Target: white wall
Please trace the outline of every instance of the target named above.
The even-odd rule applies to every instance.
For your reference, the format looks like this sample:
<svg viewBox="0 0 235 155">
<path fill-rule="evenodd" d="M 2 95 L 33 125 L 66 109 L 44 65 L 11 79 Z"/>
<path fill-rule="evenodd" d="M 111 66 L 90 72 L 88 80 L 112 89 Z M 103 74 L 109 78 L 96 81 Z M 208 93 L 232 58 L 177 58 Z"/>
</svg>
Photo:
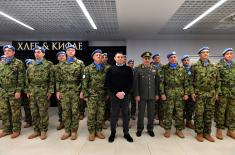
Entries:
<svg viewBox="0 0 235 155">
<path fill-rule="evenodd" d="M 170 52 L 168 51 L 176 51 L 179 59 L 185 54 L 193 55 L 197 55 L 197 52 L 201 47 L 206 46 L 210 47 L 210 55 L 221 55 L 222 51 L 227 47 L 231 47 L 235 49 L 235 40 L 127 40 L 127 58 L 129 59 L 133 59 L 135 60 L 135 64 L 137 64 L 141 63 L 141 59 L 140 55 L 145 51 L 151 51 L 153 54 L 157 52 L 154 51 L 158 51 L 161 55 L 162 64 L 167 62 L 166 54 Z"/>
</svg>

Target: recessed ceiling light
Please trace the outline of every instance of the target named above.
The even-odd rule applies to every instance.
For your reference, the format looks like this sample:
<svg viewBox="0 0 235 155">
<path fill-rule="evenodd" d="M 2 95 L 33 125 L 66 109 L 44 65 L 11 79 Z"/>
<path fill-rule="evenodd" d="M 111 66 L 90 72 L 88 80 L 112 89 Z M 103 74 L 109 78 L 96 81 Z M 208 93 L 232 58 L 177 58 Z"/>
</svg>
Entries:
<svg viewBox="0 0 235 155">
<path fill-rule="evenodd" d="M 83 12 L 86 17 L 90 23 L 93 28 L 93 29 L 97 29 L 97 27 L 94 22 L 86 8 L 82 0 L 76 0 Z"/>
<path fill-rule="evenodd" d="M 0 15 L 1 15 L 19 24 L 31 30 L 35 30 L 35 29 L 28 25 L 23 23 L 24 22 L 22 22 L 18 20 L 13 17 L 12 17 L 9 15 L 1 11 L 0 10 Z"/>
<path fill-rule="evenodd" d="M 220 0 L 220 1 L 216 3 L 216 4 L 211 7 L 206 11 L 198 17 L 183 28 L 184 30 L 189 28 L 203 18 L 213 11 L 227 1 L 228 0 Z"/>
</svg>

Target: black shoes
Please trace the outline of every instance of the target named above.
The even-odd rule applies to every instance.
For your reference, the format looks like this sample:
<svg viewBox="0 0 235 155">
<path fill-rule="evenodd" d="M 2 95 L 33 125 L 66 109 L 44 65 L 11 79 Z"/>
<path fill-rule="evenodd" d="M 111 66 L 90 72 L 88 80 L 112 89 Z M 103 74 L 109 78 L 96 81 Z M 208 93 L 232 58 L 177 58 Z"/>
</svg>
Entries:
<svg viewBox="0 0 235 155">
<path fill-rule="evenodd" d="M 125 134 L 124 137 L 128 142 L 133 142 L 133 138 L 128 134 Z"/>
<path fill-rule="evenodd" d="M 140 137 L 142 135 L 142 131 L 137 131 L 136 134 L 137 137 Z"/>
<path fill-rule="evenodd" d="M 151 137 L 155 137 L 155 135 L 153 131 L 148 131 L 148 133 Z"/>
<path fill-rule="evenodd" d="M 115 133 L 111 133 L 111 134 L 108 140 L 110 143 L 114 142 L 115 137 Z"/>
</svg>

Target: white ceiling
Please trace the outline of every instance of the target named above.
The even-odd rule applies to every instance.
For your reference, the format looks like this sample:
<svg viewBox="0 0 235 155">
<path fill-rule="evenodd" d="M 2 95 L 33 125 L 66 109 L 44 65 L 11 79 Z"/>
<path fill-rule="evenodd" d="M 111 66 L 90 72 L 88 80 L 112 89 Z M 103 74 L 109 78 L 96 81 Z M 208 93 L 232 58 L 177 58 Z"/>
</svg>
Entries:
<svg viewBox="0 0 235 155">
<path fill-rule="evenodd" d="M 33 27 L 35 31 L 29 30 L 9 20 L 4 17 L 0 16 L 0 40 L 75 40 L 118 40 L 141 39 L 196 39 L 205 38 L 222 39 L 235 39 L 235 21 L 229 16 L 235 14 L 235 0 L 230 0 L 191 28 L 186 31 L 182 30 L 183 27 L 202 13 L 218 1 L 219 0 L 83 0 L 84 3 L 98 28 L 97 30 L 93 30 L 88 21 L 82 12 L 75 0 L 0 0 L 0 10 Z"/>
</svg>

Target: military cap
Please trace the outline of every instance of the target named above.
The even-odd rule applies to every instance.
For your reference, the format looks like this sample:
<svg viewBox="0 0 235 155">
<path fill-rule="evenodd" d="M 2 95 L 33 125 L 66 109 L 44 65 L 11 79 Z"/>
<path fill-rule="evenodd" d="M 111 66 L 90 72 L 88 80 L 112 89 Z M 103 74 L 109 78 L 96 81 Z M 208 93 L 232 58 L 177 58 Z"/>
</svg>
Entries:
<svg viewBox="0 0 235 155">
<path fill-rule="evenodd" d="M 94 54 L 98 53 L 102 54 L 102 50 L 100 49 L 96 49 L 96 50 L 92 52 L 91 56 L 92 58 Z"/>
<path fill-rule="evenodd" d="M 62 54 L 66 55 L 67 54 L 63 51 L 59 51 L 56 55 L 56 57 L 57 57 Z"/>
<path fill-rule="evenodd" d="M 233 51 L 233 48 L 227 48 L 223 51 L 223 55 L 229 51 Z"/>
<path fill-rule="evenodd" d="M 72 48 L 76 50 L 76 47 L 75 46 L 70 44 L 71 45 L 69 45 L 66 47 L 66 52 L 67 50 L 67 49 Z"/>
<path fill-rule="evenodd" d="M 3 46 L 3 51 L 7 48 L 9 48 L 13 50 L 14 51 L 15 51 L 15 47 L 11 45 L 7 45 Z"/>
<path fill-rule="evenodd" d="M 152 55 L 152 53 L 148 51 L 146 51 L 142 53 L 141 56 L 142 58 L 147 57 L 151 57 Z"/>
<path fill-rule="evenodd" d="M 157 56 L 161 56 L 159 55 L 161 54 L 157 53 L 153 55 L 152 58 L 153 59 Z"/>
<path fill-rule="evenodd" d="M 33 48 L 34 53 L 36 51 L 34 50 L 39 50 L 43 53 L 45 53 L 45 48 L 39 46 L 35 46 L 37 47 Z"/>
<path fill-rule="evenodd" d="M 187 58 L 190 58 L 189 55 L 183 55 L 183 58 L 182 56 L 181 61 L 183 61 Z"/>
<path fill-rule="evenodd" d="M 199 54 L 203 51 L 208 51 L 209 53 L 209 47 L 201 47 L 203 48 L 199 49 L 198 54 Z"/>
<path fill-rule="evenodd" d="M 177 52 L 173 51 L 171 52 L 168 54 L 167 55 L 168 60 L 172 55 L 176 55 L 176 53 Z"/>
<path fill-rule="evenodd" d="M 134 61 L 135 60 L 131 59 L 128 61 L 128 65 L 130 63 L 134 63 Z"/>
</svg>

